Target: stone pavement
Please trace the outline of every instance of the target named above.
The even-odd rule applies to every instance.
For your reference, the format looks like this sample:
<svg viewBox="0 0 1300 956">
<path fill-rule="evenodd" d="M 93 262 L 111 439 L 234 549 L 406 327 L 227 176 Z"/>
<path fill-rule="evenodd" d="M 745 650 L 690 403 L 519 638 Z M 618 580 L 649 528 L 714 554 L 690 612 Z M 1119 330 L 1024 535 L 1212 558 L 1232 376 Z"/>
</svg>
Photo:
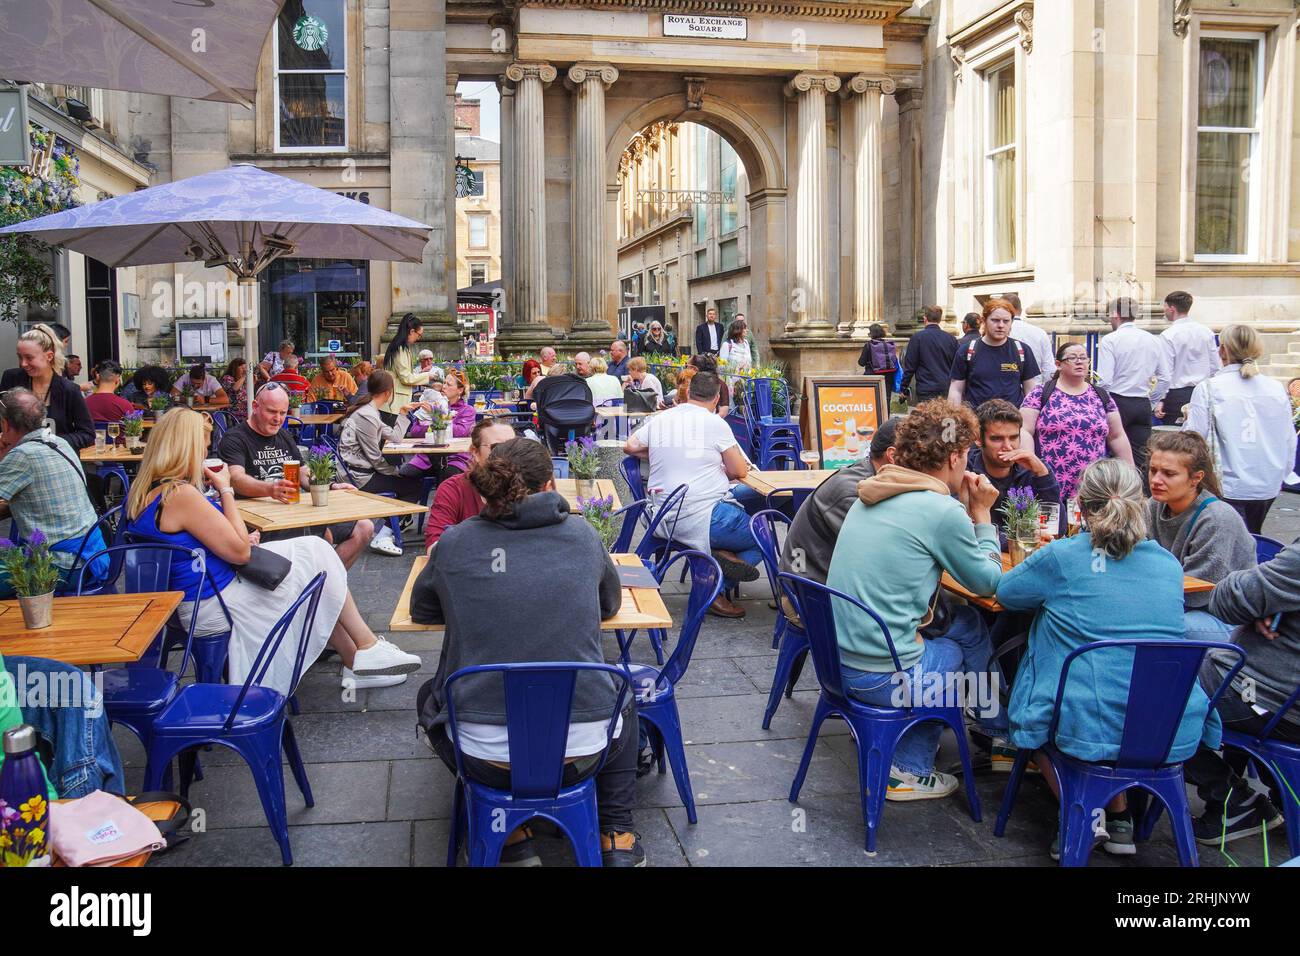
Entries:
<svg viewBox="0 0 1300 956">
<path fill-rule="evenodd" d="M 1056 823 L 1056 806 L 1042 780 L 1027 776 L 1005 838 L 994 838 L 991 828 L 1007 777 L 976 770 L 976 786 L 983 808 L 983 823 L 972 822 L 961 790 L 949 799 L 886 805 L 874 858 L 864 853 L 854 747 L 842 723 L 830 720 L 824 727 L 798 807 L 786 801 L 817 697 L 811 665 L 806 668 L 792 700 L 783 700 L 768 732 L 759 727 L 775 660 L 767 583 L 745 584 L 742 595 L 749 616 L 741 622 L 707 618 L 678 696 L 699 822 L 689 826 L 670 774 L 639 779 L 636 820 L 651 866 L 900 865 L 1053 865 L 1045 852 Z M 286 769 L 289 816 L 295 864 L 302 866 L 442 866 L 445 860 L 452 777 L 416 735 L 414 703 L 418 688 L 435 670 L 441 640 L 424 634 L 396 634 L 391 639 L 425 659 L 425 667 L 400 687 L 357 692 L 355 702 L 342 699 L 337 658 L 321 661 L 307 674 L 298 694 L 303 713 L 293 721 L 317 802 L 307 810 Z M 248 769 L 233 753 L 218 748 L 201 756 L 206 776 L 191 789 L 192 804 L 203 811 L 205 830 L 151 866 L 281 865 Z M 401 560 L 368 553 L 351 572 L 351 589 L 373 629 L 383 632 L 418 546 L 411 544 Z M 1167 820 L 1161 820 L 1151 841 L 1129 859 L 1094 853 L 1090 865 L 1117 867 L 1177 865 Z M 1300 496 L 1286 494 L 1275 506 L 1265 531 L 1288 542 L 1300 535 Z M 130 734 L 118 727 L 114 733 L 126 761 L 130 788 L 141 786 L 142 749 Z M 1228 851 L 1240 865 L 1263 865 L 1263 841 L 1257 837 L 1229 844 Z M 572 862 L 566 843 L 542 837 L 540 850 L 546 864 Z M 688 586 L 670 582 L 664 593 L 675 620 L 680 621 Z M 1285 835 L 1278 829 L 1269 834 L 1270 861 L 1275 865 L 1286 857 Z M 1229 865 L 1216 848 L 1201 847 L 1202 866 Z M 940 767 L 956 760 L 951 734 L 946 734 Z M 636 644 L 637 659 L 653 661 L 643 635 Z M 542 589 L 520 600 L 546 600 Z M 606 650 L 612 660 L 618 651 L 611 637 Z"/>
</svg>

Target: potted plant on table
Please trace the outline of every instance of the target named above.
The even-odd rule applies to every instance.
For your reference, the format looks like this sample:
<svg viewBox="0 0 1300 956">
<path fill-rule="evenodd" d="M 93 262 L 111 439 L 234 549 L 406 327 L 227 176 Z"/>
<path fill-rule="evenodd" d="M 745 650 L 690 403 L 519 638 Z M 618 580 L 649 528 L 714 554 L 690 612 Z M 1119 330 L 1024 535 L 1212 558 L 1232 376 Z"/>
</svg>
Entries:
<svg viewBox="0 0 1300 956">
<path fill-rule="evenodd" d="M 579 512 L 584 519 L 596 529 L 606 550 L 610 549 L 616 540 L 618 531 L 613 520 L 615 510 L 613 506 L 613 495 L 599 498 L 578 497 Z"/>
<path fill-rule="evenodd" d="M 192 408 L 194 407 L 196 395 L 187 375 L 182 381 L 180 396 L 180 402 L 187 407 Z"/>
<path fill-rule="evenodd" d="M 0 563 L 4 568 L 18 598 L 26 629 L 38 629 L 49 627 L 52 621 L 52 603 L 55 589 L 59 581 L 59 568 L 54 564 L 47 539 L 41 531 L 34 529 L 24 545 L 17 545 L 8 538 L 0 539 Z"/>
<path fill-rule="evenodd" d="M 1013 567 L 1023 562 L 1037 547 L 1040 533 L 1039 504 L 1032 489 L 1028 488 L 1013 488 L 1008 491 L 1005 505 L 1004 528 L 1011 563 Z"/>
<path fill-rule="evenodd" d="M 166 395 L 156 394 L 149 401 L 149 407 L 155 420 L 160 420 L 162 416 L 171 406 L 171 401 Z"/>
<path fill-rule="evenodd" d="M 313 506 L 324 507 L 328 504 L 328 497 L 331 486 L 337 477 L 337 466 L 331 450 L 328 446 L 322 444 L 313 446 L 307 451 L 306 460 L 309 476 L 309 488 Z"/>
<path fill-rule="evenodd" d="M 288 390 L 288 397 L 289 415 L 298 417 L 300 408 L 304 400 L 304 393 Z"/>
<path fill-rule="evenodd" d="M 575 479 L 577 495 L 583 497 L 595 497 L 595 482 L 600 466 L 599 452 L 595 440 L 587 435 L 579 439 L 566 442 L 565 449 L 570 471 L 570 476 Z"/>
<path fill-rule="evenodd" d="M 447 411 L 435 405 L 430 413 L 430 422 L 427 433 L 431 442 L 436 446 L 443 446 L 450 444 L 450 431 L 452 423 L 452 415 Z"/>
<path fill-rule="evenodd" d="M 138 453 L 143 447 L 143 411 L 136 410 L 125 414 L 122 421 L 123 433 L 125 435 L 127 448 L 133 453 Z"/>
</svg>

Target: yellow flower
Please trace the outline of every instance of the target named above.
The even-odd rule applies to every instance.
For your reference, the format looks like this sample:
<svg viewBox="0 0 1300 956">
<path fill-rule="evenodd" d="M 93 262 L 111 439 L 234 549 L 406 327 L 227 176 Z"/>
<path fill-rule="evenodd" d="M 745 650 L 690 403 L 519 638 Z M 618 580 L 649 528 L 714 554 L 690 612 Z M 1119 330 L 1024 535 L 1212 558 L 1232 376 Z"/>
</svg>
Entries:
<svg viewBox="0 0 1300 956">
<path fill-rule="evenodd" d="M 0 850 L 10 847 L 12 845 L 12 841 L 8 834 L 0 831 Z"/>
<path fill-rule="evenodd" d="M 31 830 L 27 836 L 27 841 L 29 846 L 33 846 L 44 843 L 46 835 L 43 829 L 36 827 Z"/>
<path fill-rule="evenodd" d="M 39 794 L 34 796 L 28 801 L 20 805 L 19 807 L 23 820 L 27 822 L 34 822 L 47 814 L 47 807 L 45 799 Z"/>
</svg>

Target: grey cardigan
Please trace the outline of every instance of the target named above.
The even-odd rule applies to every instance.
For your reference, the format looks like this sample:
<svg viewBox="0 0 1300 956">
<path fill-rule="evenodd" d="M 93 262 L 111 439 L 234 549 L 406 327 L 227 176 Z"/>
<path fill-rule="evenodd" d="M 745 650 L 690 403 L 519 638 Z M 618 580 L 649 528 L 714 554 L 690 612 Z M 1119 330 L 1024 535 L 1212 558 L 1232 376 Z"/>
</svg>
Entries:
<svg viewBox="0 0 1300 956">
<path fill-rule="evenodd" d="M 1155 540 L 1178 558 L 1185 574 L 1216 584 L 1232 572 L 1256 567 L 1255 543 L 1238 513 L 1223 500 L 1213 500 L 1197 513 L 1202 503 L 1214 496 L 1204 489 L 1181 515 L 1173 515 L 1164 504 L 1153 499 L 1148 502 L 1148 522 L 1149 538 Z M 1185 595 L 1185 609 L 1206 609 L 1210 601 L 1210 593 Z M 1195 514 L 1196 520 L 1194 526 L 1190 521 Z"/>
<path fill-rule="evenodd" d="M 382 453 L 383 443 L 403 438 L 411 423 L 406 415 L 399 415 L 396 424 L 391 427 L 384 424 L 379 411 L 371 401 L 349 415 L 344 423 L 339 442 L 339 453 L 355 481 L 363 488 L 376 473 L 392 476 L 398 475 L 397 468 L 385 459 Z"/>
</svg>

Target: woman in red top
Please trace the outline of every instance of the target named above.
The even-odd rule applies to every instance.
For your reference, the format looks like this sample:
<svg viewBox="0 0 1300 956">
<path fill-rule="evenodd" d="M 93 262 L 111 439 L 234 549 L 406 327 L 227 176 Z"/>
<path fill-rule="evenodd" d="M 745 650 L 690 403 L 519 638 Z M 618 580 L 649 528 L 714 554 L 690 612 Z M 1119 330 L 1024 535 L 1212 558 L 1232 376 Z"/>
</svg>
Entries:
<svg viewBox="0 0 1300 956">
<path fill-rule="evenodd" d="M 468 479 L 466 470 L 440 483 L 430 507 L 425 529 L 426 552 L 431 553 L 435 544 L 447 528 L 480 513 L 484 502 Z M 471 468 L 488 459 L 494 446 L 516 438 L 513 426 L 487 418 L 475 425 L 471 433 Z"/>
</svg>

